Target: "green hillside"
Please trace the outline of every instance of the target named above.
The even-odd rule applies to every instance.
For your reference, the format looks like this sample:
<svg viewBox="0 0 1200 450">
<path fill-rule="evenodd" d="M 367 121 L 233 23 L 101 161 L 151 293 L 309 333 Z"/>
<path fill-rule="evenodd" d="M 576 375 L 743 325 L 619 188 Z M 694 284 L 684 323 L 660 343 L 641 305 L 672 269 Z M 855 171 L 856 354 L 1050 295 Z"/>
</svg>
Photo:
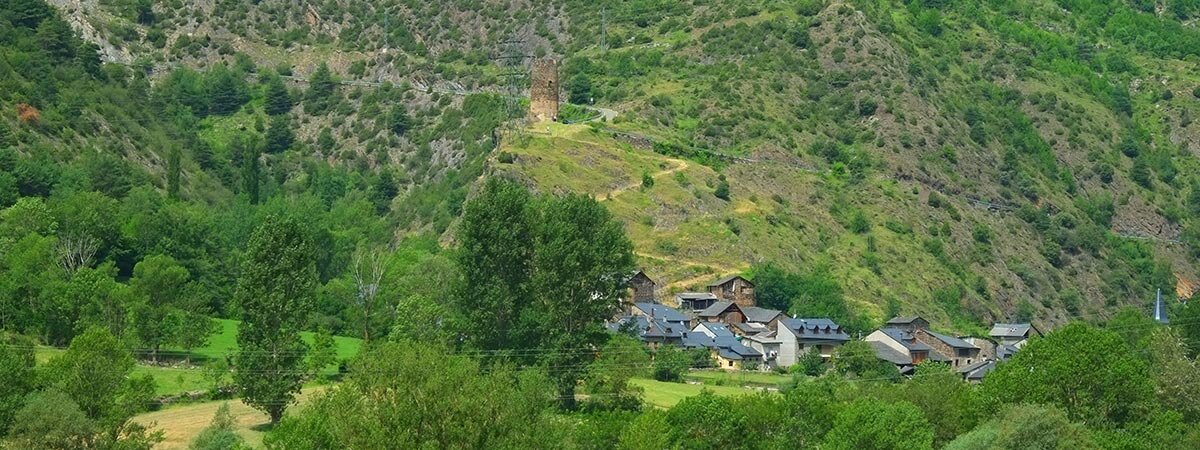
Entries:
<svg viewBox="0 0 1200 450">
<path fill-rule="evenodd" d="M 1071 317 L 1100 318 L 1122 305 L 1147 306 L 1157 288 L 1190 296 L 1193 279 L 1197 201 L 1191 200 L 1196 166 L 1193 116 L 1198 108 L 1195 48 L 1186 45 L 1200 35 L 1187 21 L 1192 10 L 1152 15 L 1115 2 L 1091 5 L 952 3 L 807 2 L 799 7 L 769 3 L 718 13 L 726 4 L 698 6 L 643 26 L 617 22 L 609 33 L 631 33 L 636 44 L 606 50 L 583 45 L 566 55 L 564 79 L 570 96 L 578 85 L 622 113 L 608 129 L 649 137 L 631 144 L 577 125 L 543 136 L 541 126 L 502 147 L 517 156 L 512 165 L 495 164 L 500 171 L 513 171 L 543 189 L 584 191 L 600 197 L 631 184 L 607 204 L 624 220 L 645 264 L 673 290 L 698 287 L 711 278 L 769 260 L 798 271 L 829 270 L 858 309 L 879 319 L 890 309 L 923 314 L 959 325 L 1017 318 L 1059 323 Z M 1133 28 L 1174 37 L 1154 42 L 1131 35 Z M 715 197 L 718 173 L 729 182 L 729 199 Z M 659 175 L 651 187 L 641 188 L 641 174 Z M 681 160 L 692 164 L 674 174 Z"/>
<path fill-rule="evenodd" d="M 368 195 L 390 177 L 398 200 L 371 197 L 401 236 L 414 229 L 445 234 L 487 157 L 492 171 L 510 173 L 548 191 L 585 191 L 603 198 L 626 223 L 642 260 L 672 291 L 696 287 L 713 277 L 769 262 L 833 280 L 854 308 L 875 319 L 897 310 L 925 314 L 963 328 L 1002 319 L 1032 319 L 1058 324 L 1070 317 L 1105 318 L 1120 305 L 1147 306 L 1155 289 L 1189 297 L 1199 277 L 1193 266 L 1200 243 L 1200 190 L 1195 189 L 1200 37 L 1195 2 L 1051 1 L 709 1 L 537 2 L 525 6 L 474 1 L 441 3 L 328 1 L 306 6 L 266 0 L 253 6 L 234 2 L 187 4 L 115 1 L 87 10 L 64 8 L 62 13 L 111 60 L 144 70 L 158 90 L 188 78 L 186 66 L 200 70 L 201 80 L 225 66 L 251 79 L 279 72 L 309 81 L 325 63 L 340 84 L 331 100 L 310 106 L 311 85 L 292 83 L 294 144 L 288 153 L 268 156 L 267 196 L 314 189 L 327 199 L 361 188 Z M 503 54 L 559 58 L 565 99 L 619 110 L 615 122 L 595 126 L 642 137 L 626 140 L 579 125 L 506 136 L 502 151 L 517 156 L 512 164 L 488 151 L 501 102 L 447 94 L 507 90 Z M 199 171 L 184 152 L 185 191 L 199 197 L 244 191 L 231 138 L 249 129 L 266 138 L 265 80 L 236 113 L 201 116 L 196 135 L 217 153 L 216 164 Z M 412 112 L 412 133 L 389 135 L 389 114 L 399 103 Z M 165 155 L 140 151 L 127 157 L 160 174 Z M 330 178 L 313 169 L 314 158 L 331 163 Z M 715 197 L 720 175 L 728 182 L 729 199 Z M 641 189 L 643 173 L 656 181 Z"/>
</svg>

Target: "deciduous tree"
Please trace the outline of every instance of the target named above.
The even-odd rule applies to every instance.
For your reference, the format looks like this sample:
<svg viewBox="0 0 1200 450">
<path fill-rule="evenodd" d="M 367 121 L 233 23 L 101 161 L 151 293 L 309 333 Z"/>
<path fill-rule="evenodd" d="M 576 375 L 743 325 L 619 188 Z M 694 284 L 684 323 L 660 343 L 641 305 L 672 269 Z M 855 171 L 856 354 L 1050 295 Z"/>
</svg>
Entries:
<svg viewBox="0 0 1200 450">
<path fill-rule="evenodd" d="M 1072 419 L 1092 424 L 1121 424 L 1136 420 L 1144 415 L 1153 400 L 1153 386 L 1147 365 L 1139 355 L 1135 354 L 1118 334 L 1081 323 L 1072 323 L 1026 345 L 1019 352 L 988 375 L 984 384 L 984 393 L 995 403 L 1049 403 L 1063 408 Z"/>
<path fill-rule="evenodd" d="M 850 404 L 837 415 L 833 427 L 825 438 L 825 445 L 821 448 L 839 449 L 931 449 L 933 444 L 933 435 L 932 428 L 920 410 L 908 402 L 889 402 L 873 399 L 862 399 Z"/>
<path fill-rule="evenodd" d="M 311 309 L 317 280 L 315 249 L 305 228 L 295 219 L 269 215 L 251 236 L 236 295 L 243 314 L 237 340 L 239 349 L 235 357 L 235 382 L 244 402 L 267 413 L 273 423 L 277 423 L 300 389 L 303 378 L 306 347 L 299 335 Z"/>
</svg>

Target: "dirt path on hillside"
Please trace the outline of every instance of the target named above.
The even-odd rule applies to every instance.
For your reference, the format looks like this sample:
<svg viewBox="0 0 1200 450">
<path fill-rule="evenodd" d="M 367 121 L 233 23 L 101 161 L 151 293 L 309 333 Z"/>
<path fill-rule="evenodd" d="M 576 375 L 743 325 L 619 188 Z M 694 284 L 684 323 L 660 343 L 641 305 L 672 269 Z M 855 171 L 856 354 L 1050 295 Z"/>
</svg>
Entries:
<svg viewBox="0 0 1200 450">
<path fill-rule="evenodd" d="M 677 163 L 675 167 L 658 171 L 650 176 L 657 181 L 658 179 L 689 168 L 690 166 L 685 160 L 669 159 L 671 161 Z M 602 199 L 609 200 L 622 193 L 642 186 L 642 182 L 639 180 L 619 187 L 607 193 Z"/>
<path fill-rule="evenodd" d="M 268 415 L 236 399 L 230 399 L 169 408 L 136 416 L 132 420 L 153 430 L 163 430 L 165 440 L 157 445 L 155 449 L 163 450 L 187 448 L 192 439 L 210 424 L 214 416 L 222 404 L 228 403 L 237 433 L 255 448 L 259 447 L 264 433 L 259 427 L 269 422 Z M 288 411 L 295 411 L 298 406 L 302 406 L 312 399 L 314 395 L 325 390 L 328 386 L 317 386 L 303 389 L 297 399 L 297 403 Z"/>
</svg>

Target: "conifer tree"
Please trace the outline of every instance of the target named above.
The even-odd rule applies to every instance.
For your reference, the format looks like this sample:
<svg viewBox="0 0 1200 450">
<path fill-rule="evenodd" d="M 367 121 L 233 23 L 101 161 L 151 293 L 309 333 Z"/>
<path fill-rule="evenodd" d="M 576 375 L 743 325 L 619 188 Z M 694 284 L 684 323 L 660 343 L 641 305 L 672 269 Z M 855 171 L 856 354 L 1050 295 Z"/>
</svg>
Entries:
<svg viewBox="0 0 1200 450">
<path fill-rule="evenodd" d="M 266 152 L 273 154 L 280 153 L 288 149 L 292 146 L 294 139 L 294 133 L 292 129 L 290 120 L 287 115 L 277 115 L 272 117 L 266 132 Z"/>
<path fill-rule="evenodd" d="M 168 197 L 172 199 L 179 199 L 180 195 L 181 157 L 181 150 L 177 147 L 172 147 L 168 154 L 167 167 L 167 187 Z"/>
<path fill-rule="evenodd" d="M 273 74 L 267 77 L 264 94 L 265 100 L 265 109 L 266 113 L 273 116 L 288 113 L 291 109 L 293 104 L 289 94 L 280 77 Z"/>
</svg>

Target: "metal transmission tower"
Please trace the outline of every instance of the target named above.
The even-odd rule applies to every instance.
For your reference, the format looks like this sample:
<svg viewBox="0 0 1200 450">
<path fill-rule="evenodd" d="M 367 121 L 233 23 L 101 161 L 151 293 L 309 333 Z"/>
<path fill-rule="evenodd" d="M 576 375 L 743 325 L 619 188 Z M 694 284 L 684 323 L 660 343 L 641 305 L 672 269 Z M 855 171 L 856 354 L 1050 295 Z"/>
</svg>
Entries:
<svg viewBox="0 0 1200 450">
<path fill-rule="evenodd" d="M 511 119 L 524 116 L 521 105 L 522 94 L 527 83 L 527 72 L 525 68 L 525 59 L 530 57 L 524 53 L 525 39 L 513 37 L 500 42 L 499 54 L 494 57 L 501 69 L 500 75 L 504 80 L 504 92 L 507 118 Z"/>
</svg>

